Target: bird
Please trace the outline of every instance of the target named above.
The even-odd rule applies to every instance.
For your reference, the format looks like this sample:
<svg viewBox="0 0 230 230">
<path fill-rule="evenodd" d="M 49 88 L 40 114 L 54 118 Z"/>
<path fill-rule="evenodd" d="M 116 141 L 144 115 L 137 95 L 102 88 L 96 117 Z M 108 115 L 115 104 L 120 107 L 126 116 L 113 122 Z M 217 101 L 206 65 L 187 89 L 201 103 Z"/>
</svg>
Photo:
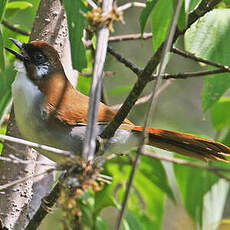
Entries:
<svg viewBox="0 0 230 230">
<path fill-rule="evenodd" d="M 12 85 L 12 93 L 16 123 L 22 136 L 26 139 L 37 143 L 54 147 L 72 152 L 77 156 L 82 157 L 82 153 L 87 125 L 88 110 L 89 104 L 89 97 L 79 92 L 71 84 L 67 78 L 58 53 L 53 46 L 44 41 L 37 40 L 26 43 L 10 38 L 10 40 L 20 49 L 20 53 L 9 48 L 5 48 L 16 57 L 15 66 L 17 72 L 16 77 Z M 210 160 L 218 160 L 228 162 L 226 156 L 230 156 L 230 148 L 221 143 L 192 135 L 179 132 L 147 127 L 148 139 L 146 144 L 162 149 L 205 161 Z M 143 126 L 136 126 L 126 118 L 115 133 L 113 137 L 109 139 L 109 146 L 106 150 L 106 154 L 115 154 L 128 152 L 129 150 L 138 146 L 143 130 Z M 99 102 L 97 131 L 98 137 L 117 113 L 104 103 Z M 62 156 L 46 150 L 38 150 L 44 155 L 57 163 L 65 163 L 66 159 Z"/>
</svg>

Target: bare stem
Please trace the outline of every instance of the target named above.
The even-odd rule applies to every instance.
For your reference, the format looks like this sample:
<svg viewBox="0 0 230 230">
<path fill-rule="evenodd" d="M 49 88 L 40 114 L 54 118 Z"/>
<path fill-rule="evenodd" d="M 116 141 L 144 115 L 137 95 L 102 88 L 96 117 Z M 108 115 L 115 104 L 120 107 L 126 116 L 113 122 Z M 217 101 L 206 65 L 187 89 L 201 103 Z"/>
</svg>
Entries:
<svg viewBox="0 0 230 230">
<path fill-rule="evenodd" d="M 209 171 L 222 178 L 228 181 L 230 181 L 230 178 L 222 174 L 222 172 L 229 173 L 230 173 L 230 169 L 226 168 L 215 167 L 210 165 L 197 163 L 182 159 L 173 157 L 165 156 L 161 154 L 157 154 L 144 150 L 142 151 L 142 155 L 156 159 L 165 161 L 185 166 L 194 168 L 198 168 L 203 169 Z"/>
<path fill-rule="evenodd" d="M 18 28 L 15 26 L 11 24 L 4 20 L 2 20 L 2 24 L 7 28 L 15 32 L 26 36 L 30 36 L 30 32 L 28 32 L 19 28 Z"/>
<path fill-rule="evenodd" d="M 173 52 L 186 58 L 192 59 L 192 60 L 206 64 L 212 66 L 225 70 L 229 72 L 230 72 L 230 67 L 226 65 L 222 65 L 205 59 L 198 57 L 188 52 L 180 50 L 180 49 L 174 47 L 170 50 Z"/>
<path fill-rule="evenodd" d="M 134 178 L 136 172 L 139 164 L 139 160 L 142 153 L 143 148 L 145 141 L 147 137 L 147 128 L 149 125 L 155 105 L 156 105 L 158 96 L 157 97 L 156 93 L 159 88 L 161 84 L 162 78 L 160 75 L 165 71 L 166 65 L 166 59 L 171 47 L 176 29 L 177 21 L 179 14 L 182 2 L 182 0 L 178 0 L 176 8 L 173 17 L 170 28 L 167 40 L 164 45 L 163 52 L 161 57 L 158 75 L 155 83 L 152 90 L 151 102 L 147 112 L 144 126 L 141 138 L 139 143 L 137 152 L 133 165 L 132 169 L 127 186 L 124 199 L 122 204 L 122 208 L 117 222 L 117 230 L 121 230 L 122 221 L 125 214 L 126 208 Z"/>
</svg>

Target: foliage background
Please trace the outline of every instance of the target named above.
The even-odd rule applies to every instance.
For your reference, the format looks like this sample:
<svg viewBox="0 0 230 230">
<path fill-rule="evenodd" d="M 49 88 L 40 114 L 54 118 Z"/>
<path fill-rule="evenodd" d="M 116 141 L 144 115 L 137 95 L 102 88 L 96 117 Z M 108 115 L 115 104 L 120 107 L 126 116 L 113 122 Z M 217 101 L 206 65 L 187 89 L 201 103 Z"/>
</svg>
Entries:
<svg viewBox="0 0 230 230">
<path fill-rule="evenodd" d="M 229 218 L 230 214 L 227 198 L 228 184 L 214 175 L 203 170 L 177 166 L 167 163 L 161 165 L 158 161 L 143 157 L 139 170 L 135 178 L 135 182 L 124 224 L 124 229 L 161 229 L 186 229 L 199 229 L 202 225 L 204 229 L 215 229 L 220 219 Z M 217 132 L 210 118 L 210 112 L 203 113 L 202 102 L 203 77 L 198 78 L 189 78 L 185 80 L 174 80 L 168 88 L 162 92 L 152 122 L 151 126 L 201 135 L 210 138 L 215 138 Z M 128 164 L 128 158 L 108 162 L 105 166 L 105 172 L 113 176 L 113 184 L 105 186 L 104 190 L 96 194 L 89 192 L 82 200 L 83 222 L 89 224 L 95 220 L 95 213 L 99 214 L 96 219 L 98 229 L 111 229 L 115 222 L 115 216 L 120 205 L 131 168 Z M 104 77 L 105 91 L 110 105 L 122 103 L 137 78 L 131 71 L 108 55 L 106 63 L 105 70 L 114 71 L 115 75 Z M 152 39 L 147 40 L 125 41 L 110 44 L 112 48 L 142 68 L 153 54 Z M 8 10 L 4 17 L 12 24 L 18 24 L 21 28 L 29 31 L 32 26 L 39 0 L 24 1 L 25 9 Z M 12 71 L 12 56 L 6 54 L 6 68 L 1 62 L 0 85 L 0 110 L 0 114 L 6 106 L 6 101 L 10 102 L 9 91 L 14 75 Z M 118 23 L 113 26 L 115 32 L 111 35 L 116 35 L 141 32 L 138 19 L 142 9 L 132 8 L 124 13 L 125 24 Z M 192 61 L 173 55 L 169 62 L 166 72 L 173 73 L 195 71 L 206 68 Z M 55 229 L 61 229 L 62 218 L 60 209 L 44 221 L 40 229 L 46 229 L 60 222 Z M 137 124 L 143 124 L 143 119 L 146 109 L 146 103 L 135 107 L 128 118 Z M 9 47 L 13 46 L 6 38 L 13 37 L 22 41 L 27 41 L 27 37 L 15 33 L 1 26 L 4 46 Z M 81 75 L 79 82 L 83 84 L 80 88 L 89 88 L 90 79 Z M 183 49 L 184 42 L 181 37 L 176 44 Z M 172 198 L 172 190 L 176 201 L 166 198 L 165 194 Z M 147 86 L 144 94 L 150 93 L 150 86 Z M 149 23 L 144 31 L 152 31 Z M 228 121 L 223 130 L 228 133 Z M 121 5 L 127 2 L 119 0 L 116 4 Z M 222 218 L 221 210 L 224 206 L 225 211 Z M 5 126 L 1 127 L 1 132 L 5 131 Z M 165 154 L 170 154 L 164 151 L 156 150 Z M 28 1 L 32 4 L 30 8 Z M 22 7 L 22 2 L 18 1 Z M 196 3 L 200 1 L 190 1 Z"/>
</svg>

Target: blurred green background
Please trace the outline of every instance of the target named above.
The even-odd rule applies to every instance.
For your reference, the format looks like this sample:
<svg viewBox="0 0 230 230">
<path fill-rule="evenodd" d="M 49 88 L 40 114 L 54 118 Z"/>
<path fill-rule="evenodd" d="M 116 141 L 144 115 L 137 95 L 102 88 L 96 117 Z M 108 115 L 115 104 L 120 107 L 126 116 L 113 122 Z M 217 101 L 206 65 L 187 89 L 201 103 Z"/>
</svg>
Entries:
<svg viewBox="0 0 230 230">
<path fill-rule="evenodd" d="M 216 131 L 212 126 L 210 120 L 209 113 L 203 114 L 201 104 L 201 98 L 203 82 L 203 77 L 197 77 L 184 80 L 173 80 L 169 86 L 160 95 L 153 117 L 151 124 L 152 127 L 162 128 L 196 134 L 210 138 L 215 138 Z M 123 102 L 136 80 L 136 75 L 134 74 L 122 64 L 117 62 L 112 56 L 108 54 L 105 67 L 105 71 L 113 71 L 114 75 L 104 77 L 104 86 L 106 95 L 110 105 L 119 104 Z M 112 48 L 123 56 L 142 68 L 153 54 L 153 49 L 152 38 L 146 40 L 124 41 L 109 44 Z M 164 216 L 163 230 L 180 230 L 184 229 L 189 230 L 195 229 L 190 218 L 186 213 L 181 205 L 176 205 L 167 198 Z M 114 26 L 114 32 L 110 36 L 135 33 L 139 33 L 140 29 L 138 19 L 142 9 L 138 8 L 131 8 L 124 13 L 124 18 L 125 24 L 117 23 Z M 196 63 L 185 59 L 174 54 L 169 62 L 166 71 L 168 73 L 180 73 L 200 70 L 202 68 Z M 30 30 L 32 26 L 33 20 L 39 1 L 37 0 L 29 0 L 34 6 L 16 14 L 9 18 L 9 22 L 13 24 L 19 24 L 23 29 Z M 146 111 L 148 103 L 135 106 L 129 114 L 129 119 L 138 125 L 143 125 Z M 49 215 L 38 229 L 43 230 L 50 228 L 55 229 L 61 229 L 61 225 L 57 223 L 62 220 L 60 210 L 56 210 L 54 215 Z M 104 210 L 102 215 L 109 225 L 113 226 L 116 219 L 117 211 L 114 207 L 109 207 Z M 226 202 L 224 218 L 229 218 L 230 214 L 229 202 Z M 170 180 L 175 191 L 178 189 L 176 185 L 175 178 L 172 176 Z M 151 92 L 151 84 L 149 84 L 145 90 L 142 96 L 146 95 Z M 4 35 L 8 37 L 12 34 L 9 30 L 4 29 Z M 183 40 L 181 38 L 176 44 L 183 49 Z M 119 0 L 116 4 L 121 5 L 130 1 L 123 1 Z M 166 164 L 168 171 L 172 170 L 171 165 Z M 145 31 L 151 31 L 149 24 Z M 10 48 L 10 43 L 6 42 L 6 46 Z"/>
</svg>

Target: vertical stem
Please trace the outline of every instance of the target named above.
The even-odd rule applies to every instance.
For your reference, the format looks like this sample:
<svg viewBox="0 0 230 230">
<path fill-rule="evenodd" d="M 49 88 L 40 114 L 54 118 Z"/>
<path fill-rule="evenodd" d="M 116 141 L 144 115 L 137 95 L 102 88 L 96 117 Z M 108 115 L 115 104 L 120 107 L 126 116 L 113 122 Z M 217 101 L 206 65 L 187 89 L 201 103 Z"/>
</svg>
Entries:
<svg viewBox="0 0 230 230">
<path fill-rule="evenodd" d="M 93 72 L 93 78 L 91 86 L 90 97 L 89 109 L 88 116 L 88 124 L 86 134 L 86 138 L 83 151 L 83 156 L 86 160 L 90 161 L 94 158 L 94 154 L 96 147 L 96 138 L 98 134 L 98 128 L 97 124 L 98 114 L 98 107 L 100 102 L 102 77 L 104 66 L 107 50 L 108 41 L 109 37 L 109 28 L 105 25 L 101 26 L 98 28 L 97 37 L 97 43 L 96 50 L 94 67 Z M 112 10 L 112 6 L 113 0 L 104 0 L 102 4 L 103 15 L 105 15 Z"/>
<path fill-rule="evenodd" d="M 125 214 L 126 209 L 134 177 L 139 164 L 140 158 L 147 134 L 147 128 L 149 125 L 151 118 L 152 113 L 157 101 L 157 97 L 156 93 L 158 88 L 160 87 L 162 79 L 162 74 L 165 70 L 166 64 L 167 64 L 166 59 L 167 55 L 170 50 L 175 32 L 177 23 L 178 16 L 181 8 L 182 0 L 177 0 L 177 4 L 171 24 L 167 40 L 164 46 L 163 52 L 159 68 L 157 75 L 157 79 L 154 85 L 153 86 L 153 91 L 150 105 L 148 109 L 145 121 L 144 129 L 142 133 L 143 134 L 140 140 L 139 146 L 137 152 L 136 158 L 135 159 L 127 186 L 127 187 L 122 207 L 117 223 L 117 230 L 121 230 L 122 221 Z"/>
</svg>

